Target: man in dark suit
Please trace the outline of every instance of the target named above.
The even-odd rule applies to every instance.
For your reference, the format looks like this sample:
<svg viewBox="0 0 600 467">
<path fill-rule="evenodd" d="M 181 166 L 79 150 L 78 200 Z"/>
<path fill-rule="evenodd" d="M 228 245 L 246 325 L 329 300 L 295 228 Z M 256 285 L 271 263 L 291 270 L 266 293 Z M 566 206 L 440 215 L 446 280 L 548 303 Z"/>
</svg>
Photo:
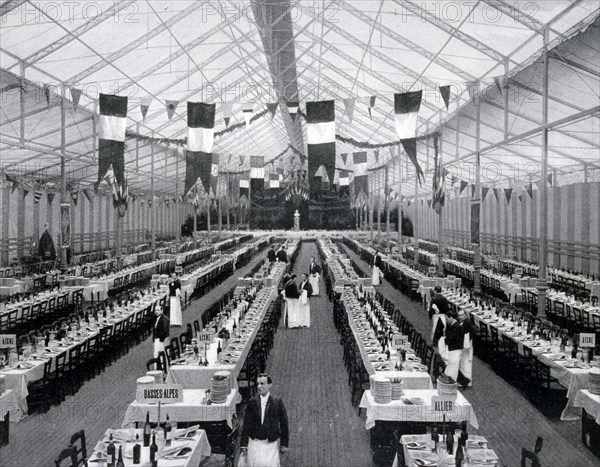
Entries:
<svg viewBox="0 0 600 467">
<path fill-rule="evenodd" d="M 431 320 L 436 312 L 434 305 L 437 307 L 437 313 L 445 315 L 449 312 L 449 308 L 447 299 L 441 294 L 442 290 L 441 286 L 435 286 L 434 290 L 435 294 L 431 301 L 429 309 L 429 317 Z"/>
<path fill-rule="evenodd" d="M 258 396 L 249 401 L 244 418 L 241 436 L 240 445 L 242 456 L 246 456 L 246 465 L 250 467 L 280 467 L 280 455 L 288 451 L 289 439 L 288 421 L 285 407 L 282 401 L 271 394 L 272 380 L 270 376 L 265 374 L 259 374 L 257 380 Z"/>
<path fill-rule="evenodd" d="M 296 276 L 297 275 L 293 274 L 289 277 L 289 279 L 284 286 L 285 294 L 286 298 L 289 299 L 298 299 L 300 295 L 297 285 L 295 281 Z"/>
<path fill-rule="evenodd" d="M 463 328 L 458 320 L 458 313 L 453 310 L 446 317 L 445 341 L 448 351 L 447 365 L 444 371 L 445 374 L 453 378 L 455 382 L 457 381 L 459 369 L 461 354 L 464 342 L 464 335 Z"/>
<path fill-rule="evenodd" d="M 313 290 L 307 275 L 306 273 L 302 274 L 302 281 L 299 288 L 300 294 L 304 289 L 305 291 L 306 289 L 308 298 L 312 297 Z"/>
<path fill-rule="evenodd" d="M 157 318 L 154 325 L 153 330 L 154 352 L 154 357 L 157 358 L 160 352 L 165 350 L 165 341 L 169 336 L 170 325 L 169 320 L 163 313 L 162 308 L 157 304 L 155 311 Z"/>
<path fill-rule="evenodd" d="M 268 261 L 271 262 L 271 263 L 276 261 L 276 253 L 272 244 L 267 255 Z"/>
<path fill-rule="evenodd" d="M 312 288 L 313 294 L 316 296 L 320 294 L 319 285 L 319 278 L 321 273 L 321 269 L 319 265 L 315 261 L 314 257 L 311 257 L 311 261 L 309 267 L 309 281 Z"/>
<path fill-rule="evenodd" d="M 287 256 L 285 247 L 284 244 L 276 254 L 277 260 L 280 262 L 287 263 Z"/>
</svg>

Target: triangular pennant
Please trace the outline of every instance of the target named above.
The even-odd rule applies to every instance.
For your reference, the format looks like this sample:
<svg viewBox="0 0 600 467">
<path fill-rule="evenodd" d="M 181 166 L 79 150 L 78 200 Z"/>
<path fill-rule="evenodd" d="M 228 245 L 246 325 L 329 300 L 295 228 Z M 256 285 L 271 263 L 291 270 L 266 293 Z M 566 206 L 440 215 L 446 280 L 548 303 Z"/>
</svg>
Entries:
<svg viewBox="0 0 600 467">
<path fill-rule="evenodd" d="M 550 186 L 554 186 L 553 183 L 553 174 L 548 174 L 547 177 L 548 183 Z"/>
<path fill-rule="evenodd" d="M 425 177 L 417 159 L 417 145 L 416 138 L 411 138 L 407 139 L 404 139 L 400 141 L 407 155 L 411 161 L 416 170 L 417 176 L 419 181 L 424 180 Z"/>
<path fill-rule="evenodd" d="M 51 88 L 49 84 L 44 84 L 43 87 L 44 95 L 48 105 L 49 105 L 50 101 Z"/>
<path fill-rule="evenodd" d="M 345 167 L 347 164 L 347 153 L 343 153 L 342 155 L 341 153 L 341 158 L 344 165 Z"/>
<path fill-rule="evenodd" d="M 71 94 L 73 106 L 74 110 L 77 110 L 80 99 L 82 92 L 81 90 L 74 87 L 71 87 L 70 92 L 71 90 Z"/>
<path fill-rule="evenodd" d="M 482 202 L 486 200 L 485 199 L 488 193 L 490 188 L 485 186 L 482 186 Z"/>
<path fill-rule="evenodd" d="M 140 108 L 143 120 L 145 119 L 150 105 L 152 101 L 152 97 L 148 96 L 144 96 L 140 98 Z"/>
<path fill-rule="evenodd" d="M 239 156 L 240 166 L 242 166 L 244 164 L 245 156 L 241 155 Z"/>
<path fill-rule="evenodd" d="M 376 163 L 380 162 L 379 161 L 379 150 L 375 150 L 374 153 L 374 155 Z"/>
<path fill-rule="evenodd" d="M 24 198 L 28 195 L 29 191 L 28 189 L 24 188 L 23 189 L 23 198 Z"/>
<path fill-rule="evenodd" d="M 171 120 L 179 103 L 179 101 L 168 100 L 167 99 L 166 104 L 168 119 Z"/>
<path fill-rule="evenodd" d="M 518 194 L 518 198 L 520 202 L 522 202 L 522 198 L 523 200 L 522 195 L 521 193 L 519 196 Z"/>
<path fill-rule="evenodd" d="M 494 195 L 496 199 L 497 203 L 499 201 L 500 197 L 500 189 L 498 188 L 493 188 Z"/>
<path fill-rule="evenodd" d="M 505 188 L 504 190 L 507 201 L 510 204 L 512 194 L 513 190 L 513 188 Z"/>
<path fill-rule="evenodd" d="M 396 146 L 389 146 L 389 150 L 391 158 L 393 159 L 395 158 L 395 154 Z"/>
<path fill-rule="evenodd" d="M 269 112 L 271 115 L 271 119 L 273 120 L 277 109 L 278 107 L 278 103 L 276 102 L 274 103 L 267 103 L 267 108 Z"/>
<path fill-rule="evenodd" d="M 462 193 L 467 186 L 468 186 L 468 182 L 461 180 L 460 185 L 459 195 L 462 194 Z"/>
<path fill-rule="evenodd" d="M 89 191 L 86 187 L 86 189 L 83 189 L 83 193 L 86 198 L 87 198 L 88 202 L 91 202 L 91 196 Z"/>
<path fill-rule="evenodd" d="M 427 204 L 430 209 L 431 207 L 432 200 L 427 200 Z"/>
<path fill-rule="evenodd" d="M 532 183 L 530 183 L 525 186 L 526 190 L 531 200 L 533 197 L 533 188 Z"/>
<path fill-rule="evenodd" d="M 450 95 L 450 85 L 445 85 L 447 86 L 440 86 L 439 89 L 441 95 L 445 105 L 447 111 L 449 109 Z"/>
<path fill-rule="evenodd" d="M 41 200 L 42 196 L 43 195 L 41 191 L 35 191 L 34 194 L 34 204 L 39 204 L 40 200 Z"/>
<path fill-rule="evenodd" d="M 369 115 L 372 119 L 372 111 L 371 109 L 375 107 L 376 97 L 377 96 L 370 96 L 365 99 L 367 99 L 367 103 Z"/>
<path fill-rule="evenodd" d="M 222 102 L 220 105 L 222 114 L 226 127 L 228 127 L 232 115 L 233 107 L 234 102 Z"/>
<path fill-rule="evenodd" d="M 75 205 L 76 206 L 77 206 L 78 200 L 79 191 L 77 190 L 75 190 L 71 192 L 71 196 L 73 201 Z"/>
<path fill-rule="evenodd" d="M 457 177 L 454 175 L 452 175 L 451 180 L 451 188 L 456 182 L 457 180 L 458 182 L 458 177 Z"/>
<path fill-rule="evenodd" d="M 47 193 L 48 204 L 52 204 L 54 199 L 55 195 L 54 193 Z"/>
<path fill-rule="evenodd" d="M 348 99 L 343 99 L 343 102 L 345 107 L 346 115 L 347 115 L 350 122 L 352 122 L 356 99 L 354 98 L 346 98 Z"/>
</svg>

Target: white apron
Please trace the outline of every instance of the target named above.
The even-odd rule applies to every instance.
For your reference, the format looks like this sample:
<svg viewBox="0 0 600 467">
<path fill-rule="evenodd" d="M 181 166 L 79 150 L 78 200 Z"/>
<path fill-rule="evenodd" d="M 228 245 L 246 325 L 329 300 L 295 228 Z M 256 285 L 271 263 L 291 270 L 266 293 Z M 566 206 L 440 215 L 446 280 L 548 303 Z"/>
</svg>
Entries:
<svg viewBox="0 0 600 467">
<path fill-rule="evenodd" d="M 375 286 L 380 285 L 380 269 L 376 266 L 373 267 L 372 278 L 372 285 Z"/>
<path fill-rule="evenodd" d="M 279 440 L 273 442 L 269 442 L 266 440 L 255 440 L 250 438 L 248 443 L 247 456 L 241 455 L 239 459 L 238 467 L 280 467 L 280 456 L 279 454 L 280 444 Z"/>
<path fill-rule="evenodd" d="M 181 302 L 180 297 L 179 290 L 178 288 L 176 296 L 171 296 L 169 299 L 170 311 L 170 315 L 169 320 L 171 326 L 182 326 L 182 317 Z"/>
<path fill-rule="evenodd" d="M 153 350 L 154 352 L 154 358 L 158 358 L 160 352 L 164 351 L 165 350 L 165 346 L 164 342 L 160 342 L 160 340 L 158 338 L 154 340 Z"/>
<path fill-rule="evenodd" d="M 319 295 L 319 280 L 320 274 L 318 273 L 314 273 L 309 276 L 309 282 L 313 290 L 313 295 Z"/>
</svg>

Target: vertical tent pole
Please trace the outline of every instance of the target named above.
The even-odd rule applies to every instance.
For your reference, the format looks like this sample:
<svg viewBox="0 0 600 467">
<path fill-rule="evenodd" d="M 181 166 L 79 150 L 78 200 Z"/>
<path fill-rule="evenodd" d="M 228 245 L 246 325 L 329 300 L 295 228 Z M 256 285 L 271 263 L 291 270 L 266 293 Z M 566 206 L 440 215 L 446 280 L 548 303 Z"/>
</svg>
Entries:
<svg viewBox="0 0 600 467">
<path fill-rule="evenodd" d="M 154 184 L 155 162 L 154 130 L 152 132 L 152 136 L 150 144 L 151 154 L 151 196 L 150 219 L 151 242 L 152 258 L 156 260 L 156 248 L 155 235 L 156 213 L 156 203 L 154 197 Z"/>
<path fill-rule="evenodd" d="M 222 229 L 222 200 L 220 196 L 217 198 L 218 208 L 218 236 L 219 240 L 221 239 Z"/>
<path fill-rule="evenodd" d="M 389 167 L 390 166 L 386 165 L 385 170 L 385 188 L 384 188 L 386 211 L 386 240 L 387 238 L 386 244 L 388 251 L 390 248 L 390 202 L 391 200 L 389 195 L 390 193 L 388 189 L 389 183 Z"/>
<path fill-rule="evenodd" d="M 176 206 L 176 220 L 175 224 L 177 242 L 180 243 L 181 241 L 181 226 L 182 222 L 181 221 L 180 208 L 181 208 L 179 196 L 179 153 L 177 149 L 175 149 L 174 156 L 175 154 L 176 176 L 175 192 Z"/>
<path fill-rule="evenodd" d="M 418 175 L 415 170 L 415 197 L 413 205 L 414 207 L 413 233 L 414 239 L 415 259 L 415 263 L 418 263 L 419 259 L 418 238 L 418 231 L 417 227 L 418 223 L 418 210 L 417 205 L 418 183 Z"/>
<path fill-rule="evenodd" d="M 381 243 L 381 183 L 381 179 L 380 168 L 377 172 L 377 227 L 378 243 Z"/>
<path fill-rule="evenodd" d="M 471 205 L 478 205 L 479 209 L 476 209 L 476 214 L 480 217 L 480 210 L 481 206 L 480 201 L 481 196 L 480 173 L 481 169 L 480 162 L 480 146 L 481 106 L 480 87 L 479 82 L 477 82 L 475 91 L 476 109 L 476 158 L 475 177 L 476 181 L 475 188 L 475 199 L 471 199 Z M 474 245 L 474 292 L 481 292 L 481 279 L 480 275 L 482 262 L 481 259 L 481 250 L 479 234 L 480 229 L 479 224 L 480 220 L 479 218 L 477 221 L 477 241 Z M 471 225 L 473 228 L 473 220 L 471 220 Z M 471 211 L 471 215 L 473 215 L 473 208 Z"/>
<path fill-rule="evenodd" d="M 438 261 L 438 274 L 443 277 L 443 255 L 444 251 L 443 232 L 443 207 L 440 207 L 440 211 L 438 215 L 438 255 L 437 253 Z M 438 154 L 439 174 L 439 178 L 438 183 L 443 184 L 442 170 L 443 172 L 442 165 L 443 141 L 443 125 L 441 125 L 440 128 L 438 140 Z M 442 190 L 445 187 L 441 186 Z"/>
<path fill-rule="evenodd" d="M 537 288 L 538 290 L 538 311 L 537 315 L 542 317 L 546 315 L 547 266 L 548 244 L 548 220 L 547 216 L 548 208 L 548 183 L 547 179 L 548 171 L 548 97 L 549 75 L 548 52 L 548 28 L 543 30 L 543 78 L 542 101 L 542 160 L 541 177 L 540 196 L 541 200 L 540 215 L 539 258 L 539 272 Z"/>
<path fill-rule="evenodd" d="M 24 60 L 19 62 L 21 82 L 20 91 L 20 145 L 23 149 L 25 145 L 25 106 L 26 100 L 25 77 L 25 64 Z M 61 112 L 63 107 L 61 103 Z"/>
<path fill-rule="evenodd" d="M 65 168 L 66 148 L 66 119 L 64 95 L 64 84 L 62 90 L 63 94 L 61 97 L 61 104 L 60 108 L 61 112 L 61 162 L 60 166 L 61 172 L 60 185 L 61 203 L 67 203 L 66 194 L 66 172 Z M 67 250 L 61 245 L 60 249 L 61 255 L 61 267 L 67 267 Z M 71 240 L 62 238 L 62 230 L 61 232 L 61 244 L 65 244 L 66 241 L 70 241 Z M 21 102 L 24 106 L 24 97 Z M 24 127 L 22 127 L 23 131 Z"/>
<path fill-rule="evenodd" d="M 398 164 L 399 168 L 398 173 L 398 209 L 398 226 L 397 224 L 398 232 L 398 253 L 402 258 L 402 245 L 403 241 L 402 236 L 402 214 L 403 208 L 402 185 L 402 165 L 401 152 L 399 147 L 398 150 Z"/>
</svg>

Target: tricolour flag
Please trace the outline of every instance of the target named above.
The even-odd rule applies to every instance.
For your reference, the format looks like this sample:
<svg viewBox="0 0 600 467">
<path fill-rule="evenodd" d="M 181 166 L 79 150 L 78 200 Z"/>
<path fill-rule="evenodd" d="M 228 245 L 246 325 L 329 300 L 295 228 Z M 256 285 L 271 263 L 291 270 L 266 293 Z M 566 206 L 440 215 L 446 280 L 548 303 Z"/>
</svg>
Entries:
<svg viewBox="0 0 600 467">
<path fill-rule="evenodd" d="M 249 189 L 249 180 L 246 178 L 241 178 L 239 181 L 239 194 L 240 198 L 244 196 L 247 198 L 248 197 Z"/>
<path fill-rule="evenodd" d="M 242 104 L 242 109 L 244 118 L 247 126 L 249 126 L 252 115 L 254 104 L 252 103 L 244 103 L 246 104 Z"/>
<path fill-rule="evenodd" d="M 222 102 L 221 105 L 221 111 L 226 127 L 228 127 L 232 115 L 233 107 L 234 102 Z"/>
<path fill-rule="evenodd" d="M 127 109 L 127 97 L 123 96 L 100 94 L 99 100 L 100 106 L 99 133 L 98 156 L 99 154 L 99 168 L 97 186 L 112 166 L 115 178 L 120 187 L 124 181 L 124 156 Z"/>
<path fill-rule="evenodd" d="M 445 203 L 444 185 L 445 181 L 445 172 L 441 166 L 441 157 L 439 156 L 438 145 L 438 140 L 436 135 L 434 142 L 435 146 L 434 172 L 433 183 L 433 207 L 438 215 Z"/>
<path fill-rule="evenodd" d="M 340 190 L 340 195 L 349 193 L 349 186 L 350 182 L 349 177 L 349 172 L 345 170 L 341 170 L 339 173 L 339 178 L 338 178 Z"/>
<path fill-rule="evenodd" d="M 206 193 L 209 193 L 211 183 L 212 161 L 212 154 L 214 139 L 215 104 L 187 102 L 188 135 L 186 155 L 186 176 L 184 193 L 187 193 L 195 184 L 198 178 L 200 178 Z"/>
<path fill-rule="evenodd" d="M 219 171 L 219 154 L 217 154 L 213 153 L 211 159 L 211 186 L 214 194 L 217 190 L 218 177 Z"/>
<path fill-rule="evenodd" d="M 264 156 L 250 156 L 250 186 L 252 193 L 261 192 L 264 190 L 264 179 L 265 175 L 264 168 Z"/>
<path fill-rule="evenodd" d="M 335 171 L 335 101 L 331 100 L 330 101 L 310 102 L 306 102 L 306 116 L 307 142 L 309 181 L 313 178 L 321 165 L 324 166 L 329 180 L 333 180 Z"/>
<path fill-rule="evenodd" d="M 368 177 L 367 170 L 368 166 L 367 157 L 367 151 L 362 151 L 353 153 L 354 177 L 354 192 L 356 198 L 362 192 L 366 195 L 368 192 Z"/>
<path fill-rule="evenodd" d="M 140 110 L 142 115 L 142 119 L 145 120 L 150 105 L 152 101 L 152 97 L 148 96 L 144 96 L 140 98 Z"/>
<path fill-rule="evenodd" d="M 287 108 L 291 118 L 294 122 L 299 109 L 299 102 L 287 102 Z"/>
<path fill-rule="evenodd" d="M 408 156 L 415 168 L 419 179 L 424 178 L 424 176 L 417 159 L 416 142 L 416 132 L 418 116 L 422 98 L 422 91 L 411 92 L 398 94 L 394 94 L 395 114 L 395 124 L 397 133 Z"/>
<path fill-rule="evenodd" d="M 43 195 L 41 191 L 35 191 L 34 194 L 34 204 L 39 204 L 40 201 Z"/>
<path fill-rule="evenodd" d="M 270 185 L 269 185 L 271 189 L 275 189 L 280 188 L 280 174 L 275 173 L 271 173 L 273 174 L 270 174 Z"/>
</svg>

